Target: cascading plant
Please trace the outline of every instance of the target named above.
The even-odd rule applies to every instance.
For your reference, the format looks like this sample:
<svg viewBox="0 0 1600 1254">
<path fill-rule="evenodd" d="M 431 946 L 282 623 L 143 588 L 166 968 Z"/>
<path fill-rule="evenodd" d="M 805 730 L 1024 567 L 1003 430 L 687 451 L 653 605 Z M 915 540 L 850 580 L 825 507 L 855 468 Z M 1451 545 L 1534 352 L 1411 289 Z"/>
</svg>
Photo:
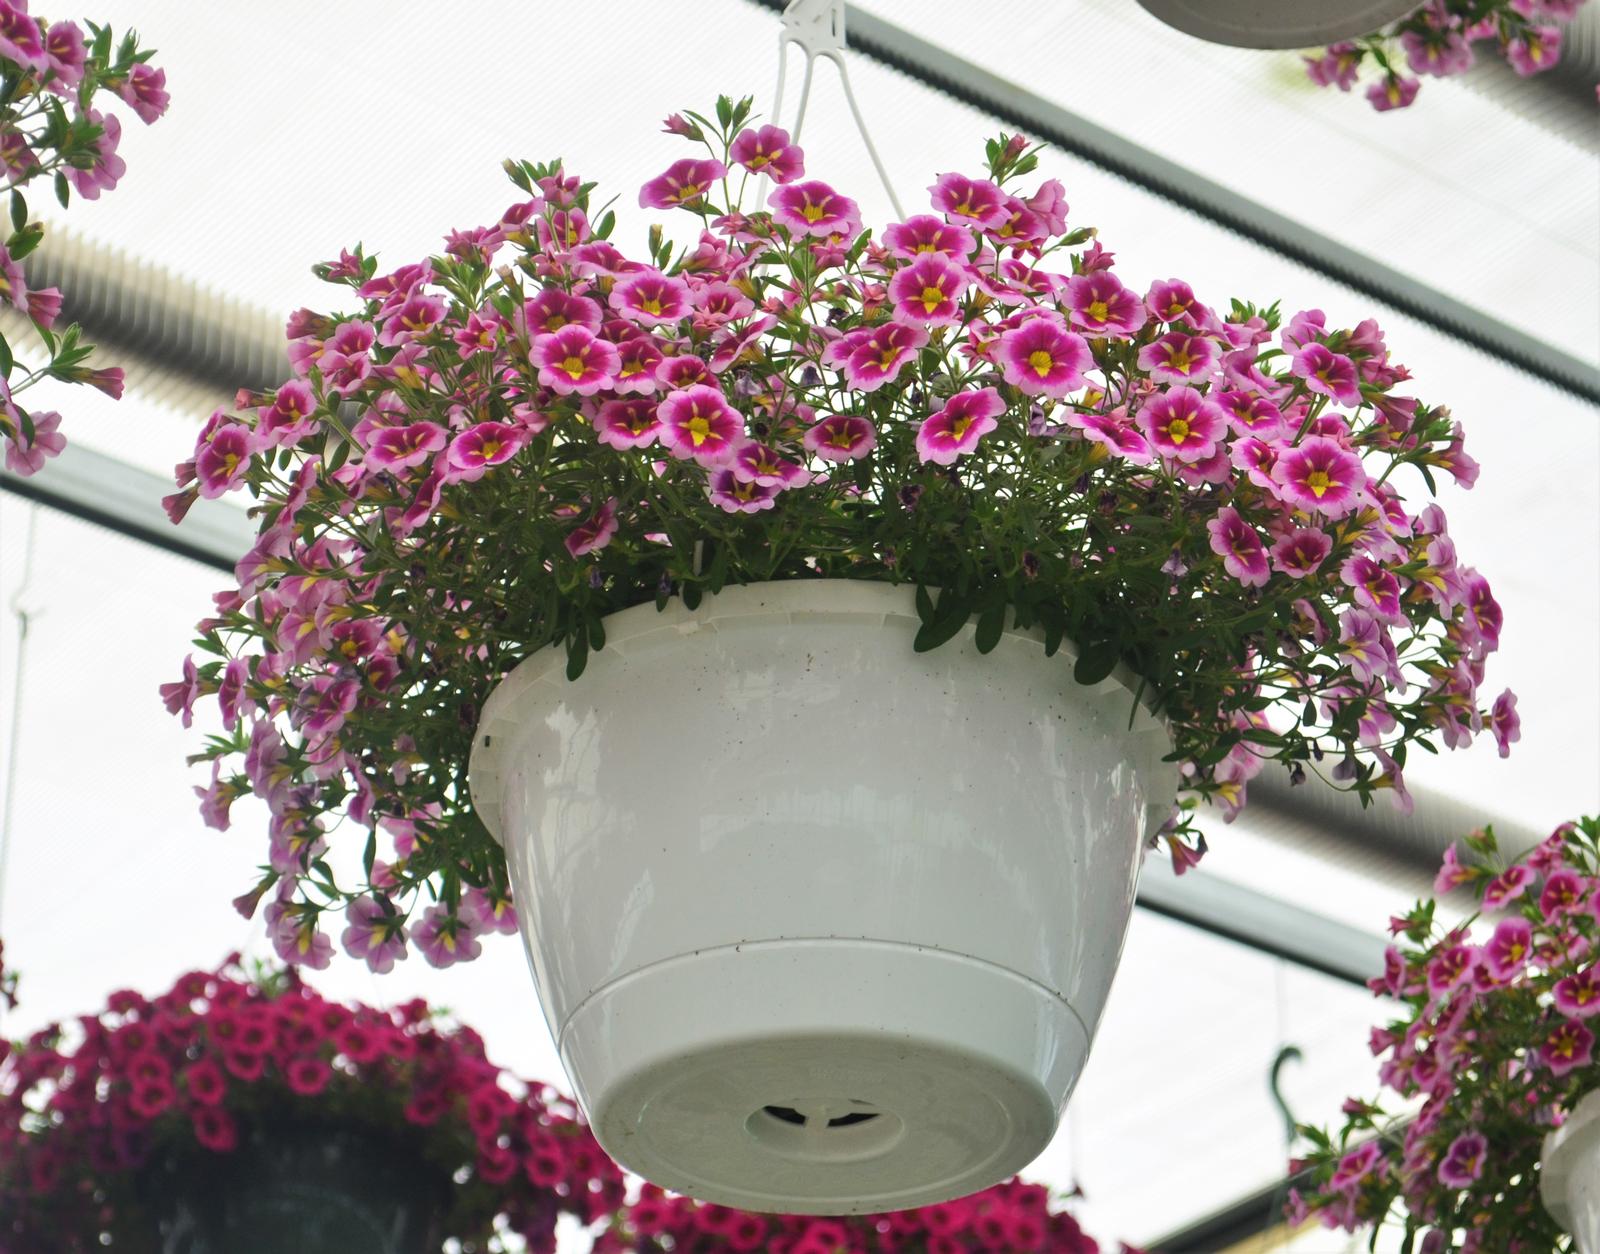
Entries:
<svg viewBox="0 0 1600 1254">
<path fill-rule="evenodd" d="M 344 947 L 382 971 L 414 945 L 439 966 L 477 955 L 482 932 L 515 929 L 503 855 L 472 809 L 465 774 L 478 712 L 500 678 L 535 651 L 559 645 L 577 678 L 615 611 L 760 581 L 844 578 L 915 584 L 922 623 L 915 647 L 937 648 L 975 617 L 978 649 L 992 649 L 1008 620 L 1074 646 L 1076 679 L 1092 685 L 1126 662 L 1170 728 L 1186 791 L 1165 836 L 1181 869 L 1200 855 L 1194 809 L 1207 800 L 1231 817 L 1265 765 L 1404 802 L 1407 750 L 1462 746 L 1487 727 L 1504 748 L 1519 735 L 1514 696 L 1480 707 L 1477 692 L 1502 616 L 1485 578 L 1458 561 L 1440 508 L 1402 497 L 1443 470 L 1468 487 L 1478 475 L 1449 410 L 1412 398 L 1376 322 L 1329 327 L 1321 311 L 1206 305 L 1178 278 L 1129 288 L 1091 229 L 1069 229 L 1061 184 L 1022 188 L 1038 154 L 1018 135 L 988 144 L 986 178 L 944 172 L 930 188 L 931 210 L 870 234 L 851 198 L 805 173 L 803 154 L 778 127 L 750 125 L 750 103 L 720 99 L 713 117 L 673 115 L 666 129 L 701 149 L 645 184 L 639 202 L 696 226 L 679 245 L 657 224 L 637 258 L 610 241 L 617 217 L 558 162 L 506 165 L 523 196 L 489 225 L 451 232 L 442 254 L 384 273 L 358 246 L 316 270 L 355 298 L 345 314 L 295 313 L 288 323 L 293 378 L 211 415 L 166 504 L 176 522 L 197 498 L 247 492 L 260 533 L 163 699 L 188 725 L 200 698 L 215 698 L 223 726 L 195 757 L 212 768 L 200 797 L 207 823 L 225 829 L 235 800 L 254 795 L 270 809 L 267 864 L 237 905 L 248 915 L 263 899 L 281 956 L 317 967 L 332 957 L 325 915 L 345 911 Z"/>
</svg>

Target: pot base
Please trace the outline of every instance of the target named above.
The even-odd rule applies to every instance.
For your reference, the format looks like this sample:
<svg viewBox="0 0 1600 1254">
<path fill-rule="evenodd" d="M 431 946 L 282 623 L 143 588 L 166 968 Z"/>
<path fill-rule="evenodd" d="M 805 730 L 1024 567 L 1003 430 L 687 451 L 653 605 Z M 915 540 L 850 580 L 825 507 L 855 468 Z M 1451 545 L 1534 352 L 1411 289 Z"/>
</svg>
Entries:
<svg viewBox="0 0 1600 1254">
<path fill-rule="evenodd" d="M 873 1213 L 924 1205 L 977 1191 L 1014 1175 L 1045 1148 L 1088 1049 L 1088 1034 L 1065 999 L 1001 966 L 934 948 L 864 939 L 786 938 L 706 950 L 660 962 L 602 988 L 577 1009 L 560 1035 L 561 1054 L 601 1144 L 619 1163 L 668 1189 L 747 1210 L 816 1214 Z M 589 1093 L 588 1077 L 606 1077 L 604 1094 Z"/>
</svg>

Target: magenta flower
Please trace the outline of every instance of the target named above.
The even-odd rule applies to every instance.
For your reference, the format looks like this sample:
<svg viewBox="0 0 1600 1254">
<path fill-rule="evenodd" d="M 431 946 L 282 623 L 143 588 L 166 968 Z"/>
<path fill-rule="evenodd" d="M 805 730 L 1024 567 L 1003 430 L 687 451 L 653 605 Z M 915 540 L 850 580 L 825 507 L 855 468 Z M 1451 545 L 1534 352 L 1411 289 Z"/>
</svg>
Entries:
<svg viewBox="0 0 1600 1254">
<path fill-rule="evenodd" d="M 1230 506 L 1219 510 L 1218 515 L 1207 523 L 1211 550 L 1224 559 L 1224 570 L 1246 586 L 1259 587 L 1265 585 L 1271 575 L 1266 552 L 1258 533 Z"/>
<path fill-rule="evenodd" d="M 896 272 L 888 287 L 889 299 L 894 302 L 896 316 L 913 322 L 937 325 L 956 325 L 962 321 L 961 300 L 970 285 L 966 270 L 940 253 L 930 252 Z"/>
<path fill-rule="evenodd" d="M 616 512 L 618 501 L 610 497 L 591 517 L 576 527 L 565 539 L 565 546 L 572 557 L 577 558 L 605 548 L 616 534 L 619 525 Z"/>
<path fill-rule="evenodd" d="M 1323 532 L 1314 528 L 1298 528 L 1280 537 L 1273 545 L 1271 551 L 1272 562 L 1276 569 L 1295 578 L 1304 578 L 1316 573 L 1331 551 L 1333 541 Z"/>
<path fill-rule="evenodd" d="M 456 436 L 449 444 L 447 458 L 449 467 L 465 476 L 475 477 L 490 467 L 506 462 L 524 446 L 528 437 L 524 429 L 493 421 L 476 424 Z"/>
<path fill-rule="evenodd" d="M 1563 1014 L 1576 1018 L 1588 1018 L 1600 1013 L 1600 981 L 1595 968 L 1591 966 L 1556 983 L 1553 990 L 1555 1008 Z"/>
<path fill-rule="evenodd" d="M 1481 904 L 1486 912 L 1502 909 L 1522 896 L 1535 878 L 1534 870 L 1520 862 L 1508 867 L 1485 886 Z"/>
<path fill-rule="evenodd" d="M 1358 75 L 1357 45 L 1349 42 L 1342 42 L 1329 46 L 1321 58 L 1303 57 L 1309 78 L 1320 86 L 1336 86 L 1343 91 L 1348 91 L 1354 84 Z"/>
<path fill-rule="evenodd" d="M 159 692 L 168 713 L 175 715 L 181 713 L 182 726 L 187 729 L 192 726 L 192 716 L 193 704 L 201 694 L 201 690 L 193 657 L 189 656 L 184 659 L 181 680 L 159 685 Z"/>
<path fill-rule="evenodd" d="M 1540 910 L 1547 921 L 1553 921 L 1582 907 L 1585 893 L 1583 880 L 1573 871 L 1563 868 L 1548 874 L 1539 902 Z"/>
<path fill-rule="evenodd" d="M 775 450 L 752 440 L 739 447 L 728 466 L 739 481 L 786 489 L 802 486 L 809 481 L 809 475 L 800 465 L 784 457 Z"/>
<path fill-rule="evenodd" d="M 644 208 L 665 209 L 696 204 L 702 200 L 710 187 L 727 172 L 722 162 L 712 159 L 682 159 L 674 163 L 661 175 L 645 184 L 640 190 L 639 203 Z"/>
<path fill-rule="evenodd" d="M 603 315 L 600 305 L 590 298 L 573 294 L 552 286 L 543 290 L 537 297 L 523 303 L 522 316 L 530 335 L 536 336 L 555 333 L 570 325 L 578 325 L 597 333 L 602 325 Z"/>
<path fill-rule="evenodd" d="M 620 368 L 620 357 L 614 345 L 598 338 L 585 326 L 570 323 L 551 334 L 538 336 L 532 343 L 532 357 L 539 367 L 538 382 L 560 394 L 592 395 L 608 385 Z"/>
<path fill-rule="evenodd" d="M 1273 475 L 1283 498 L 1302 509 L 1332 518 L 1342 517 L 1358 507 L 1367 479 L 1360 458 L 1335 440 L 1321 436 L 1310 436 L 1299 445 L 1284 452 L 1275 463 Z"/>
<path fill-rule="evenodd" d="M 317 404 L 311 388 L 304 380 L 294 379 L 281 384 L 274 395 L 273 404 L 257 410 L 256 442 L 261 447 L 292 446 L 311 433 L 315 425 L 312 419 Z"/>
<path fill-rule="evenodd" d="M 976 238 L 965 228 L 945 221 L 938 217 L 924 214 L 911 217 L 906 222 L 888 225 L 883 234 L 883 244 L 894 256 L 911 260 L 930 253 L 940 254 L 958 262 L 965 261 L 977 247 Z"/>
<path fill-rule="evenodd" d="M 876 446 L 877 440 L 875 429 L 870 421 L 862 417 L 846 415 L 833 415 L 823 419 L 807 430 L 802 442 L 809 452 L 827 461 L 840 462 L 866 457 Z"/>
<path fill-rule="evenodd" d="M 411 939 L 429 964 L 437 968 L 446 968 L 460 961 L 471 961 L 481 954 L 481 946 L 473 929 L 466 921 L 455 914 L 442 902 L 425 910 L 422 919 L 413 930 Z"/>
<path fill-rule="evenodd" d="M 612 400 L 602 404 L 594 422 L 597 439 L 603 444 L 620 449 L 642 448 L 656 442 L 658 425 L 655 403 L 645 398 L 634 398 L 625 400 Z"/>
<path fill-rule="evenodd" d="M 1498 646 L 1499 636 L 1503 623 L 1503 613 L 1490 588 L 1488 581 L 1474 570 L 1464 568 L 1460 573 L 1461 599 L 1468 611 L 1468 625 L 1480 640 L 1492 650 Z"/>
<path fill-rule="evenodd" d="M 66 438 L 57 431 L 62 417 L 58 412 L 50 411 L 31 414 L 34 433 L 31 441 L 26 439 L 19 423 L 15 424 L 15 430 L 7 436 L 5 450 L 5 464 L 8 470 L 20 476 L 26 477 L 38 472 L 49 458 L 57 456 L 66 445 Z"/>
<path fill-rule="evenodd" d="M 774 508 L 776 499 L 781 491 L 780 487 L 740 479 L 731 468 L 715 469 L 708 478 L 709 496 L 713 503 L 729 513 L 755 513 Z"/>
<path fill-rule="evenodd" d="M 1137 414 L 1136 420 L 1157 452 L 1185 463 L 1196 463 L 1212 456 L 1227 433 L 1226 416 L 1219 406 L 1193 389 L 1180 386 L 1154 395 Z"/>
<path fill-rule="evenodd" d="M 656 368 L 656 376 L 659 382 L 670 390 L 682 390 L 697 384 L 713 385 L 717 380 L 703 359 L 690 353 L 665 358 Z"/>
<path fill-rule="evenodd" d="M 248 468 L 252 447 L 251 434 L 248 428 L 234 423 L 221 423 L 203 440 L 195 455 L 195 469 L 201 497 L 213 499 L 238 486 Z"/>
<path fill-rule="evenodd" d="M 27 180 L 39 166 L 39 161 L 29 144 L 27 136 L 21 131 L 0 132 L 0 165 L 3 165 L 8 182 L 14 184 Z"/>
<path fill-rule="evenodd" d="M 1007 407 L 996 389 L 987 387 L 953 395 L 943 407 L 923 422 L 916 437 L 915 445 L 921 462 L 952 465 L 960 455 L 972 452 L 983 435 L 997 429 L 998 417 Z"/>
<path fill-rule="evenodd" d="M 1559 61 L 1563 35 L 1561 27 L 1555 25 L 1529 26 L 1522 37 L 1508 42 L 1505 50 L 1506 58 L 1517 74 L 1525 77 L 1551 69 Z"/>
<path fill-rule="evenodd" d="M 1049 318 L 1031 318 L 1001 336 L 998 343 L 998 355 L 1005 380 L 1027 394 L 1060 397 L 1085 385 L 1082 370 L 1093 366 L 1093 355 L 1082 336 L 1064 329 Z"/>
<path fill-rule="evenodd" d="M 649 395 L 661 389 L 656 370 L 664 357 L 654 341 L 645 334 L 621 342 L 618 346 L 619 364 L 612 386 L 616 392 Z"/>
<path fill-rule="evenodd" d="M 1593 1059 L 1594 1035 L 1588 1027 L 1574 1020 L 1566 1020 L 1557 1026 L 1539 1050 L 1539 1058 L 1551 1071 L 1554 1076 L 1561 1077 L 1580 1067 L 1588 1066 Z"/>
<path fill-rule="evenodd" d="M 1416 73 L 1444 77 L 1464 72 L 1473 65 L 1474 55 L 1470 45 L 1459 29 L 1446 29 L 1430 28 L 1426 33 L 1408 29 L 1400 33 L 1400 42 L 1407 55 L 1408 66 Z"/>
<path fill-rule="evenodd" d="M 1334 353 L 1322 344 L 1313 342 L 1302 347 L 1291 357 L 1291 372 L 1304 380 L 1309 391 L 1327 395 L 1341 405 L 1356 407 L 1362 402 L 1355 363 L 1348 357 Z"/>
<path fill-rule="evenodd" d="M 1516 710 L 1517 698 L 1511 690 L 1507 689 L 1494 701 L 1489 720 L 1489 726 L 1498 747 L 1499 756 L 1503 758 L 1510 755 L 1510 745 L 1520 739 L 1521 720 Z"/>
<path fill-rule="evenodd" d="M 853 237 L 861 231 L 861 217 L 856 202 L 840 194 L 825 183 L 813 180 L 801 183 L 790 183 L 778 187 L 768 199 L 773 221 L 796 235 L 825 239 L 834 235 Z"/>
<path fill-rule="evenodd" d="M 1496 980 L 1505 981 L 1514 977 L 1523 969 L 1532 950 L 1532 930 L 1528 922 L 1521 918 L 1513 917 L 1501 920 L 1489 942 L 1483 947 L 1482 954 L 1485 967 Z"/>
<path fill-rule="evenodd" d="M 997 185 L 987 180 L 975 180 L 958 173 L 949 173 L 939 176 L 937 183 L 929 187 L 933 207 L 950 218 L 962 220 L 981 228 L 998 229 L 1007 222 L 1006 197 Z"/>
<path fill-rule="evenodd" d="M 1069 279 L 1066 286 L 1066 299 L 1071 311 L 1071 323 L 1092 335 L 1130 336 L 1140 329 L 1148 319 L 1143 303 L 1108 271 L 1096 271 Z"/>
<path fill-rule="evenodd" d="M 767 124 L 757 130 L 748 128 L 741 131 L 734 139 L 730 149 L 730 158 L 753 173 L 765 174 L 778 184 L 788 183 L 804 175 L 803 150 L 790 142 L 789 133 L 781 128 Z"/>
<path fill-rule="evenodd" d="M 398 471 L 417 466 L 430 461 L 434 454 L 444 449 L 448 441 L 446 429 L 432 422 L 422 421 L 402 427 L 381 428 L 374 431 L 367 446 L 365 460 L 368 465 L 391 471 Z"/>
<path fill-rule="evenodd" d="M 448 306 L 443 298 L 416 293 L 409 297 L 384 322 L 378 338 L 378 344 L 388 347 L 404 344 L 430 331 L 445 316 Z"/>
<path fill-rule="evenodd" d="M 669 395 L 657 408 L 659 439 L 673 456 L 680 459 L 692 459 L 704 466 L 717 466 L 728 459 L 743 436 L 743 424 L 739 414 L 729 406 L 720 389 L 704 385 L 695 385 Z"/>
<path fill-rule="evenodd" d="M 117 93 L 147 125 L 152 123 L 166 112 L 171 99 L 165 88 L 166 77 L 164 71 L 142 62 L 133 66 Z"/>
<path fill-rule="evenodd" d="M 1391 74 L 1376 81 L 1367 89 L 1366 97 L 1375 109 L 1381 112 L 1406 107 L 1412 104 L 1420 87 L 1420 80 L 1413 78 L 1403 79 Z"/>
<path fill-rule="evenodd" d="M 1145 436 L 1114 414 L 1073 415 L 1068 416 L 1068 423 L 1082 432 L 1086 439 L 1107 449 L 1135 465 L 1147 465 L 1154 459 L 1155 453 Z M 1176 575 L 1184 572 L 1169 571 Z"/>
<path fill-rule="evenodd" d="M 1240 435 L 1270 442 L 1284 433 L 1285 425 L 1282 413 L 1274 404 L 1262 396 L 1243 390 L 1211 392 L 1211 399 L 1225 410 L 1232 428 Z"/>
<path fill-rule="evenodd" d="M 1218 355 L 1215 343 L 1207 338 L 1172 330 L 1139 351 L 1136 365 L 1147 371 L 1153 381 L 1177 384 L 1206 381 L 1214 374 L 1218 364 Z"/>
<path fill-rule="evenodd" d="M 1340 568 L 1340 581 L 1352 589 L 1352 595 L 1356 605 L 1371 611 L 1384 621 L 1400 625 L 1404 625 L 1405 619 L 1399 603 L 1400 587 L 1397 577 L 1375 560 L 1358 554 L 1346 560 Z"/>
<path fill-rule="evenodd" d="M 617 282 L 610 295 L 610 302 L 625 319 L 645 325 L 657 325 L 677 322 L 689 314 L 691 305 L 688 285 L 681 279 L 667 276 L 653 270 L 643 270 L 625 275 Z"/>
<path fill-rule="evenodd" d="M 347 953 L 366 962 L 370 970 L 381 974 L 392 970 L 395 962 L 406 958 L 406 931 L 403 918 L 387 903 L 370 896 L 363 896 L 352 901 L 346 910 L 347 925 L 341 936 L 341 943 Z"/>
<path fill-rule="evenodd" d="M 865 392 L 873 391 L 894 380 L 902 368 L 929 341 L 929 333 L 921 327 L 891 321 L 872 328 L 858 343 L 844 363 L 844 372 L 848 385 L 855 390 Z"/>
<path fill-rule="evenodd" d="M 1438 1180 L 1449 1188 L 1465 1188 L 1476 1182 L 1481 1176 L 1484 1168 L 1487 1149 L 1486 1137 L 1476 1132 L 1461 1134 L 1452 1143 L 1438 1169 Z"/>
<path fill-rule="evenodd" d="M 1478 952 L 1475 947 L 1467 945 L 1457 945 L 1449 948 L 1433 960 L 1427 970 L 1427 983 L 1430 994 L 1438 998 L 1464 984 L 1470 983 L 1478 960 Z"/>
<path fill-rule="evenodd" d="M 38 22 L 28 14 L 26 1 L 16 6 L 0 0 L 0 55 L 20 66 L 43 72 L 48 66 L 47 55 Z"/>
<path fill-rule="evenodd" d="M 1146 308 L 1155 319 L 1164 323 L 1175 323 L 1181 321 L 1193 321 L 1195 314 L 1205 308 L 1198 303 L 1190 285 L 1179 279 L 1154 282 L 1145 299 Z"/>
</svg>

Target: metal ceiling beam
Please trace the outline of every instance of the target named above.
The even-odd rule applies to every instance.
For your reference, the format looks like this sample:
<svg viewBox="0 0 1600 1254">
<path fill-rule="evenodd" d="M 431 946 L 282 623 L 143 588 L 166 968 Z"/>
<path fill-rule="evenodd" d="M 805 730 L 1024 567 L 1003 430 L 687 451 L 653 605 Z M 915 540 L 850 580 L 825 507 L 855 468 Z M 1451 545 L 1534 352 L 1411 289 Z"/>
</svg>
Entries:
<svg viewBox="0 0 1600 1254">
<path fill-rule="evenodd" d="M 1082 158 L 1185 209 L 1580 397 L 1600 404 L 1600 369 L 1479 309 L 1146 148 L 917 35 L 903 27 L 853 5 L 846 5 L 846 33 L 849 46 L 1005 123 Z M 781 13 L 785 0 L 748 0 L 761 7 Z"/>
</svg>

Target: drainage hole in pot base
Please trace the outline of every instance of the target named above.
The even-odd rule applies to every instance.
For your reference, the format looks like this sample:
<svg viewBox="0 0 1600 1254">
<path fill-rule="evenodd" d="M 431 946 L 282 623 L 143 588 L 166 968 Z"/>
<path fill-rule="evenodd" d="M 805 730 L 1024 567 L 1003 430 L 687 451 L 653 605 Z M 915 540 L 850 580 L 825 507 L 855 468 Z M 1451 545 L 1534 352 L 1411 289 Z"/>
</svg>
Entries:
<svg viewBox="0 0 1600 1254">
<path fill-rule="evenodd" d="M 752 1113 L 745 1123 L 746 1132 L 763 1147 L 787 1158 L 816 1162 L 845 1161 L 869 1158 L 893 1148 L 904 1130 L 901 1119 L 873 1108 L 870 1103 L 853 1099 L 847 1102 L 800 1102 L 793 1104 L 766 1104 Z"/>
</svg>

